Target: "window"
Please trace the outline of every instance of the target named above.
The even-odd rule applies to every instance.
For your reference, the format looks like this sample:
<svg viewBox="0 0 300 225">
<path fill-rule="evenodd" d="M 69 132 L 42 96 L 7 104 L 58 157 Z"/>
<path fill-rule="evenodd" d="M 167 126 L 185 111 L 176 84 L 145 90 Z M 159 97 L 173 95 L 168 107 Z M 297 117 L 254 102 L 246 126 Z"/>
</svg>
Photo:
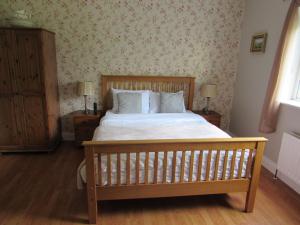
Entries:
<svg viewBox="0 0 300 225">
<path fill-rule="evenodd" d="M 294 23 L 295 23 L 295 31 L 293 41 L 296 43 L 292 45 L 295 48 L 298 53 L 296 54 L 294 54 L 295 59 L 291 61 L 294 63 L 294 67 L 295 69 L 291 72 L 295 71 L 294 74 L 294 82 L 293 86 L 294 86 L 292 95 L 291 99 L 293 100 L 300 101 L 300 52 L 299 54 L 300 50 L 300 8 L 297 9 L 299 10 L 297 10 Z"/>
<path fill-rule="evenodd" d="M 287 41 L 283 58 L 282 70 L 283 76 L 280 91 L 280 101 L 286 101 L 291 100 L 300 101 L 300 8 L 298 8 L 294 18 L 291 25 L 291 31 L 287 38 Z"/>
<path fill-rule="evenodd" d="M 292 92 L 294 92 L 292 98 L 292 100 L 300 101 L 300 72 L 299 70 L 294 87 L 294 91 Z"/>
</svg>

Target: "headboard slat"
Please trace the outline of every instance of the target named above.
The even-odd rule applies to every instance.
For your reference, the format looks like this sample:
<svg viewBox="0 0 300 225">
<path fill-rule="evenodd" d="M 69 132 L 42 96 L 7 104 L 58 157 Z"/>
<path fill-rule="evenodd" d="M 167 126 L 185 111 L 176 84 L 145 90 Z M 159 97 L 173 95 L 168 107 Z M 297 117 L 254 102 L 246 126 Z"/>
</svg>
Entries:
<svg viewBox="0 0 300 225">
<path fill-rule="evenodd" d="M 157 76 L 129 76 L 121 75 L 123 76 L 107 75 L 102 75 L 101 78 L 102 95 L 103 109 L 106 111 L 112 107 L 112 99 L 110 91 L 111 88 L 131 90 L 151 90 L 157 92 L 171 92 L 184 91 L 184 96 L 185 104 L 187 109 L 192 110 L 194 92 L 194 88 L 195 78 L 193 77 Z"/>
</svg>

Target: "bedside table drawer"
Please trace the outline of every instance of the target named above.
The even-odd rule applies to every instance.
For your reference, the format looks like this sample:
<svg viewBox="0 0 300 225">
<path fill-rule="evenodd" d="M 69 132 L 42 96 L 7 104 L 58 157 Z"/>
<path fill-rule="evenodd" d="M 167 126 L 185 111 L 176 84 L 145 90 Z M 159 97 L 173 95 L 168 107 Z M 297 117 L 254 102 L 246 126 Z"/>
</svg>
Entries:
<svg viewBox="0 0 300 225">
<path fill-rule="evenodd" d="M 210 119 L 206 121 L 208 121 L 208 122 L 218 127 L 220 127 L 220 120 L 216 119 Z"/>
<path fill-rule="evenodd" d="M 205 119 L 210 123 L 220 128 L 221 120 L 221 115 L 218 113 L 214 111 L 209 111 L 209 113 L 207 114 L 203 113 L 203 111 L 197 110 L 193 110 L 193 112 L 201 116 Z"/>
<path fill-rule="evenodd" d="M 79 117 L 74 119 L 74 124 L 77 126 L 84 126 L 88 127 L 90 126 L 97 127 L 98 123 L 99 125 L 100 118 L 87 118 L 89 119 L 85 118 Z"/>
<path fill-rule="evenodd" d="M 81 126 L 76 128 L 75 127 L 75 131 L 76 141 L 77 139 L 80 140 L 91 140 L 95 129 L 97 127 L 89 127 L 85 126 Z"/>
<path fill-rule="evenodd" d="M 76 143 L 77 145 L 81 145 L 82 141 L 88 141 L 92 139 L 94 131 L 95 131 L 96 126 L 91 127 L 85 126 L 79 126 L 81 127 L 76 127 L 75 130 L 75 137 Z"/>
</svg>

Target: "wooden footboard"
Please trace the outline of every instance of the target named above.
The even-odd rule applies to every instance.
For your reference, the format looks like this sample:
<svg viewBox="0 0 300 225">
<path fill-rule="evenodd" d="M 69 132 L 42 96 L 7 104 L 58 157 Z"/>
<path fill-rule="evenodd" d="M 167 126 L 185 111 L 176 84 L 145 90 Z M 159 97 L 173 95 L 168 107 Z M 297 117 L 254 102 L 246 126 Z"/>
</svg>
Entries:
<svg viewBox="0 0 300 225">
<path fill-rule="evenodd" d="M 89 223 L 96 223 L 97 217 L 97 200 L 129 199 L 180 196 L 224 193 L 235 192 L 247 192 L 247 197 L 245 207 L 245 212 L 251 212 L 254 206 L 254 202 L 259 180 L 261 165 L 266 139 L 264 138 L 229 138 L 219 139 L 162 140 L 122 141 L 88 141 L 84 142 L 86 162 L 87 192 L 88 199 Z M 232 153 L 229 176 L 226 176 L 226 166 L 223 166 L 221 178 L 218 174 L 220 163 L 212 163 L 212 153 L 215 152 L 215 162 L 219 162 L 221 153 L 225 151 L 222 165 L 228 165 L 229 153 Z M 172 159 L 171 180 L 167 181 L 167 158 L 170 153 L 176 156 L 179 151 L 181 154 L 181 162 L 177 162 L 175 157 Z M 126 154 L 126 178 L 125 182 L 121 182 L 121 154 Z M 135 182 L 131 183 L 130 176 L 131 171 L 130 166 L 130 155 L 135 154 Z M 158 154 L 163 151 L 162 173 L 162 180 L 158 182 Z M 150 182 L 149 175 L 149 154 L 154 154 L 153 174 L 153 178 Z M 101 158 L 106 156 L 106 183 L 102 182 L 103 178 L 101 168 Z M 140 155 L 145 153 L 143 182 L 140 181 Z M 116 156 L 116 182 L 112 183 L 112 155 Z M 186 165 L 185 160 L 186 152 L 189 152 L 189 169 L 188 177 L 184 179 L 184 173 Z M 202 167 L 203 153 L 207 154 L 206 162 L 205 179 L 201 179 Z M 246 164 L 246 170 L 242 176 L 242 173 L 245 152 L 249 153 L 249 157 Z M 234 176 L 234 168 L 236 164 L 236 159 L 237 153 L 240 154 L 240 158 L 237 170 L 237 176 Z M 176 165 L 180 163 L 179 176 L 179 180 L 175 179 Z M 196 150 L 198 154 L 197 160 L 195 160 L 195 154 Z M 195 168 L 195 161 L 199 165 Z M 197 174 L 195 180 L 192 175 Z"/>
</svg>

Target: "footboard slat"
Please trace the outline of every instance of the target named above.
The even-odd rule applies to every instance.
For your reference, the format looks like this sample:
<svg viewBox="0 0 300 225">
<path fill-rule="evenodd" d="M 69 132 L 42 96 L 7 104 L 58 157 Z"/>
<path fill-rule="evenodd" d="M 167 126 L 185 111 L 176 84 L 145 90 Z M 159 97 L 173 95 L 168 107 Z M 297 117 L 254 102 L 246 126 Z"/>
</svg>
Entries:
<svg viewBox="0 0 300 225">
<path fill-rule="evenodd" d="M 121 185 L 121 160 L 120 153 L 117 153 L 117 185 Z"/>
<path fill-rule="evenodd" d="M 145 176 L 145 184 L 148 184 L 148 178 L 149 170 L 148 172 L 149 162 L 149 152 L 146 152 L 145 163 L 145 173 L 144 178 Z"/>
<path fill-rule="evenodd" d="M 212 151 L 209 151 L 207 158 L 206 171 L 206 176 L 205 180 L 208 181 L 210 180 L 209 177 L 210 176 L 211 162 Z"/>
<path fill-rule="evenodd" d="M 155 152 L 154 167 L 154 184 L 157 184 L 157 178 L 158 164 L 158 152 Z"/>
<path fill-rule="evenodd" d="M 236 158 L 236 149 L 235 151 L 234 149 L 232 158 L 231 162 L 230 175 L 230 179 L 233 179 L 234 175 L 234 171 Z"/>
<path fill-rule="evenodd" d="M 177 151 L 173 151 L 173 155 L 172 166 L 172 183 L 175 183 L 176 169 L 176 163 Z"/>
<path fill-rule="evenodd" d="M 107 157 L 107 181 L 108 185 L 111 185 L 111 156 L 108 152 Z"/>
<path fill-rule="evenodd" d="M 193 173 L 194 158 L 194 151 L 191 151 L 190 161 L 189 168 L 189 177 L 188 181 L 191 182 L 192 181 Z"/>
<path fill-rule="evenodd" d="M 102 185 L 102 175 L 101 160 L 101 154 L 99 154 L 98 157 L 98 179 L 99 185 Z"/>
<path fill-rule="evenodd" d="M 180 182 L 183 182 L 184 175 L 185 163 L 185 153 L 187 152 L 183 151 L 182 150 L 181 163 L 180 178 Z"/>
<path fill-rule="evenodd" d="M 166 183 L 167 175 L 167 162 L 168 152 L 166 151 L 165 150 L 164 154 L 163 158 L 164 156 L 163 163 L 163 183 Z"/>
<path fill-rule="evenodd" d="M 141 183 L 139 181 L 139 175 L 140 165 L 139 167 L 140 163 L 140 155 L 137 151 L 136 154 L 136 184 L 137 184 Z"/>
<path fill-rule="evenodd" d="M 242 149 L 241 151 L 241 155 L 239 164 L 238 175 L 238 179 L 240 179 L 242 175 L 243 165 L 244 161 L 245 149 Z"/>
<path fill-rule="evenodd" d="M 226 151 L 225 154 L 223 166 L 222 179 L 223 180 L 225 180 L 226 176 L 227 165 L 228 161 L 228 151 Z"/>
<path fill-rule="evenodd" d="M 203 151 L 201 150 L 199 154 L 198 163 L 198 170 L 197 177 L 197 181 L 201 181 L 202 170 L 203 156 Z"/>
<path fill-rule="evenodd" d="M 84 142 L 86 159 L 87 186 L 89 213 L 90 222 L 95 222 L 97 215 L 97 204 L 96 200 L 104 200 L 159 197 L 196 195 L 235 192 L 247 192 L 246 211 L 250 213 L 253 209 L 255 196 L 258 185 L 261 163 L 266 139 L 262 138 L 230 138 L 226 139 L 173 140 L 146 140 L 142 145 L 140 141 L 90 142 Z M 140 173 L 141 169 L 144 176 L 144 182 L 140 182 Z M 133 168 L 129 168 L 135 163 L 135 173 L 131 174 Z M 177 166 L 177 159 L 175 158 L 182 156 Z M 144 162 L 144 166 L 140 166 L 141 158 Z M 131 181 L 135 175 L 135 181 L 133 184 Z M 167 155 L 173 153 L 173 158 Z M 196 180 L 192 179 L 196 175 Z M 108 162 L 104 163 L 106 158 Z M 223 174 L 218 176 L 219 172 Z M 246 168 L 242 167 L 246 164 Z M 179 167 L 179 171 L 175 170 Z"/>
<path fill-rule="evenodd" d="M 219 166 L 220 154 L 220 150 L 217 150 L 217 153 L 215 163 L 214 179 L 214 180 L 218 180 L 218 174 Z"/>
<path fill-rule="evenodd" d="M 246 174 L 246 178 L 249 178 L 251 170 L 252 163 L 253 151 L 251 148 L 249 151 L 248 162 L 247 160 Z"/>
<path fill-rule="evenodd" d="M 127 153 L 126 156 L 126 184 L 129 185 L 130 185 L 130 153 Z"/>
</svg>

